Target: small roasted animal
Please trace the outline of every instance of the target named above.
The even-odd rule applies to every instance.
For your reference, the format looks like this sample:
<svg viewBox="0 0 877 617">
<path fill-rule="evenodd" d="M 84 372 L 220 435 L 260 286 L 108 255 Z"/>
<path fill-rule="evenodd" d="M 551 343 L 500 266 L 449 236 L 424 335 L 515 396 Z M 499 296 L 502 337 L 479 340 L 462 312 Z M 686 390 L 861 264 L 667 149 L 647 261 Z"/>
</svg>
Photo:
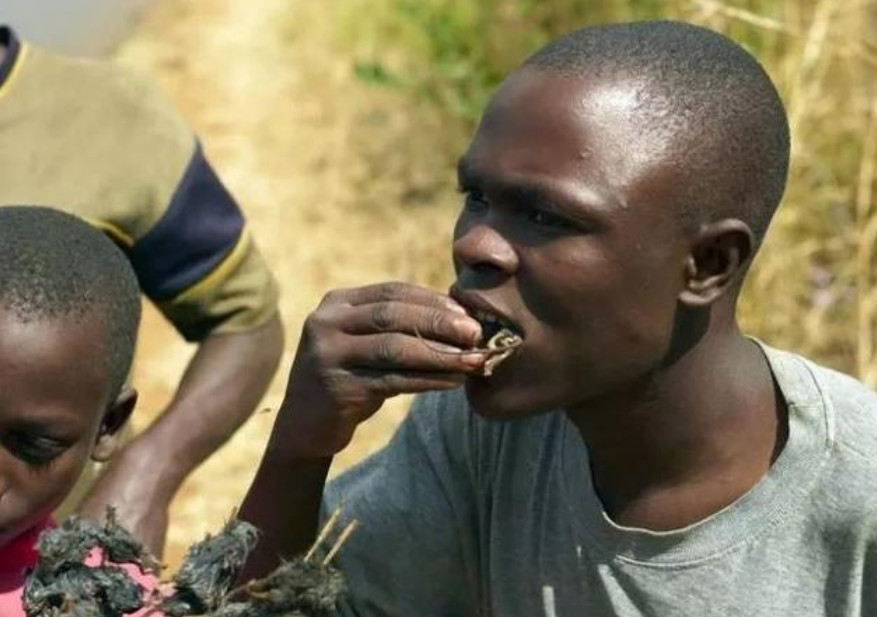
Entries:
<svg viewBox="0 0 877 617">
<path fill-rule="evenodd" d="M 161 602 L 161 610 L 169 617 L 180 617 L 209 614 L 218 608 L 237 577 L 250 551 L 255 547 L 258 537 L 257 529 L 248 523 L 232 518 L 220 533 L 214 536 L 209 535 L 203 540 L 191 546 L 180 569 L 173 578 L 174 593 Z"/>
<path fill-rule="evenodd" d="M 508 328 L 502 327 L 490 336 L 482 346 L 458 351 L 450 351 L 434 345 L 428 341 L 415 329 L 415 334 L 421 343 L 436 353 L 447 355 L 485 355 L 486 359 L 481 369 L 481 376 L 490 377 L 498 365 L 513 354 L 515 350 L 523 344 L 523 338 Z"/>
<path fill-rule="evenodd" d="M 114 511 L 109 508 L 106 523 L 103 527 L 89 520 L 73 517 L 65 521 L 57 528 L 44 533 L 36 546 L 41 558 L 26 580 L 23 599 L 27 617 L 114 617 L 137 610 L 144 605 L 143 588 L 116 564 L 135 564 L 143 571 L 157 572 L 160 565 L 131 534 L 117 524 Z M 83 565 L 87 556 L 95 550 L 99 550 L 107 562 L 94 566 Z"/>
<path fill-rule="evenodd" d="M 507 328 L 502 328 L 487 341 L 486 349 L 491 355 L 486 359 L 482 369 L 482 374 L 485 378 L 491 376 L 498 365 L 514 353 L 514 350 L 523 343 L 522 337 Z"/>
<path fill-rule="evenodd" d="M 218 534 L 206 538 L 190 547 L 180 571 L 150 594 L 116 564 L 134 564 L 144 571 L 158 573 L 160 566 L 127 531 L 118 525 L 113 512 L 109 511 L 106 524 L 102 527 L 88 520 L 72 517 L 57 528 L 44 533 L 38 542 L 39 562 L 27 579 L 24 595 L 25 610 L 28 617 L 118 617 L 146 607 L 147 613 L 174 617 L 336 617 L 338 603 L 345 590 L 343 575 L 329 564 L 355 527 L 355 521 L 345 528 L 325 555 L 322 548 L 340 514 L 340 510 L 335 512 L 308 553 L 283 563 L 267 577 L 232 588 L 249 553 L 256 544 L 258 532 L 251 524 L 233 518 Z M 85 558 L 97 548 L 106 561 L 95 565 L 84 565 Z"/>
</svg>

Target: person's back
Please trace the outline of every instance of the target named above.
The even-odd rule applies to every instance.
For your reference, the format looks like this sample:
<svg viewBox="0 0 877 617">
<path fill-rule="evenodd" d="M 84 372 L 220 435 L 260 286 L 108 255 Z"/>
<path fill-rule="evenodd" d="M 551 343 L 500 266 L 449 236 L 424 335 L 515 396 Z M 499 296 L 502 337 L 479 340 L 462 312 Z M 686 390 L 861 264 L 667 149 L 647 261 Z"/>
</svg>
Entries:
<svg viewBox="0 0 877 617">
<path fill-rule="evenodd" d="M 222 331 L 237 331 L 266 321 L 276 311 L 276 284 L 252 242 L 242 212 L 216 176 L 187 122 L 149 81 L 107 62 L 65 57 L 18 40 L 12 31 L 0 27 L 0 39 L 9 38 L 7 56 L 0 65 L 0 205 L 27 204 L 47 206 L 77 215 L 108 234 L 125 251 L 138 274 L 142 291 L 152 299 L 188 340 L 199 340 L 220 324 Z M 234 289 L 226 289 L 229 277 Z"/>
</svg>

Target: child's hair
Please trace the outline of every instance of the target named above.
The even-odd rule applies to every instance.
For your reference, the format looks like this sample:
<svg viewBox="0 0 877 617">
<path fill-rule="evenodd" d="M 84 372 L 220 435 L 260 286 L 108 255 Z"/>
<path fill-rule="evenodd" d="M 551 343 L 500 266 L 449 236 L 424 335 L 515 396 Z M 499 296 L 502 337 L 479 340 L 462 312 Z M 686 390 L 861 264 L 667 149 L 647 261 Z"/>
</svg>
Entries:
<svg viewBox="0 0 877 617">
<path fill-rule="evenodd" d="M 689 192 L 679 213 L 696 227 L 704 215 L 728 215 L 744 217 L 760 242 L 784 191 L 789 166 L 790 138 L 785 108 L 772 82 L 755 58 L 730 39 L 707 29 L 679 22 L 658 21 L 588 27 L 571 33 L 545 46 L 526 61 L 525 67 L 580 78 L 615 81 L 629 80 L 642 86 L 636 108 L 647 120 L 647 132 L 672 144 L 674 136 L 683 138 L 674 145 L 683 148 L 683 155 L 692 173 Z"/>
<path fill-rule="evenodd" d="M 0 206 L 0 305 L 24 322 L 56 318 L 97 319 L 103 333 L 104 356 L 112 384 L 111 394 L 114 399 L 123 387 L 132 362 L 141 309 L 138 282 L 128 260 L 119 248 L 103 234 L 77 217 L 49 208 L 28 206 Z"/>
</svg>

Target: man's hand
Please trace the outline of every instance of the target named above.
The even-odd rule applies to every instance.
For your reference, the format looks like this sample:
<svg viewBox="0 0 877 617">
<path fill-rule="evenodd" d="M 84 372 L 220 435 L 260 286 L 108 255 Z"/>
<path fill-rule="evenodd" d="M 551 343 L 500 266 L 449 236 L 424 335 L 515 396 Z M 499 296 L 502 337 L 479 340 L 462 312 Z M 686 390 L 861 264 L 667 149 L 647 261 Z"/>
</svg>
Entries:
<svg viewBox="0 0 877 617">
<path fill-rule="evenodd" d="M 407 284 L 389 283 L 329 293 L 305 323 L 271 445 L 305 458 L 332 456 L 348 444 L 357 426 L 376 412 L 387 398 L 400 394 L 455 388 L 462 384 L 469 374 L 479 371 L 486 358 L 480 354 L 457 354 L 475 345 L 480 337 L 480 324 L 448 296 Z"/>
<path fill-rule="evenodd" d="M 161 477 L 154 469 L 156 462 L 145 460 L 137 454 L 136 443 L 110 462 L 78 509 L 78 514 L 102 522 L 108 506 L 113 506 L 121 524 L 146 546 L 151 553 L 158 556 L 162 554 L 166 536 L 169 509 L 176 487 L 162 486 Z"/>
<path fill-rule="evenodd" d="M 459 355 L 455 353 L 473 347 L 481 336 L 480 324 L 448 296 L 406 284 L 395 283 L 331 292 L 307 319 L 289 378 L 286 395 L 260 467 L 238 515 L 260 528 L 263 537 L 250 557 L 240 580 L 266 575 L 281 560 L 305 550 L 314 541 L 325 480 L 332 457 L 349 442 L 357 426 L 379 409 L 384 400 L 397 394 L 454 388 L 482 367 L 485 357 L 478 354 Z"/>
</svg>

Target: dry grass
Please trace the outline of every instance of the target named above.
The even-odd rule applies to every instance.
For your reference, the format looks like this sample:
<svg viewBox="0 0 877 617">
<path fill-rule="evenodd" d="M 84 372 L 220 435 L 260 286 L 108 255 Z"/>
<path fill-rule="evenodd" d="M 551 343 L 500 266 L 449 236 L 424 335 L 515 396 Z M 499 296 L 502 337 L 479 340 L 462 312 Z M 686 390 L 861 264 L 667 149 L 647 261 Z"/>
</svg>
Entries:
<svg viewBox="0 0 877 617">
<path fill-rule="evenodd" d="M 874 2 L 861 0 L 627 1 L 592 3 L 564 0 L 550 2 L 417 0 L 427 15 L 400 14 L 397 7 L 411 0 L 346 0 L 320 5 L 299 0 L 262 0 L 258 8 L 233 0 L 177 0 L 159 5 L 119 55 L 122 62 L 153 74 L 191 120 L 223 177 L 245 206 L 256 235 L 284 286 L 281 309 L 289 328 L 286 359 L 265 403 L 268 408 L 278 405 L 301 321 L 327 288 L 398 278 L 442 288 L 449 282 L 449 232 L 457 206 L 451 167 L 492 84 L 547 34 L 587 21 L 661 15 L 680 17 L 726 32 L 755 51 L 777 81 L 787 103 L 794 134 L 794 160 L 787 197 L 750 280 L 741 309 L 746 327 L 761 338 L 877 382 L 877 300 L 874 247 L 877 223 L 873 192 L 877 143 L 877 46 L 867 25 L 874 23 Z M 257 414 L 229 445 L 188 482 L 172 513 L 170 561 L 178 560 L 180 548 L 221 523 L 247 487 L 271 424 L 272 414 Z M 148 418 L 162 408 L 190 351 L 151 312 L 146 319 L 138 375 Z M 364 428 L 338 462 L 338 469 L 382 445 L 405 411 L 405 401 L 395 401 Z M 527 11 L 536 8 L 542 30 L 533 33 Z M 438 18 L 437 30 L 422 27 Z M 374 72 L 378 60 L 387 72 Z"/>
</svg>

